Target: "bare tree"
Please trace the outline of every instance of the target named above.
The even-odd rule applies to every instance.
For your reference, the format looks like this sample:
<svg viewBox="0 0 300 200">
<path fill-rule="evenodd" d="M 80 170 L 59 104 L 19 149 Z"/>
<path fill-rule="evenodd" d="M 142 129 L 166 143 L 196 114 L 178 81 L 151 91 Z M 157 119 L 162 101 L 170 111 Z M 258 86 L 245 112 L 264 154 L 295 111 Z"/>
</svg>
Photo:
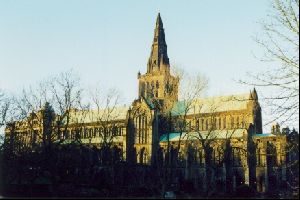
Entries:
<svg viewBox="0 0 300 200">
<path fill-rule="evenodd" d="M 3 182 L 4 174 L 4 168 L 5 170 L 3 163 L 5 163 L 6 162 L 4 157 L 5 143 L 5 134 L 1 131 L 3 131 L 6 125 L 9 110 L 11 106 L 11 103 L 9 99 L 5 93 L 0 89 L 0 180 L 1 178 L 0 184 L 3 185 L 4 181 Z"/>
<path fill-rule="evenodd" d="M 223 183 L 227 182 L 226 192 L 232 190 L 233 186 L 233 177 L 232 152 L 234 151 L 246 157 L 243 161 L 247 160 L 247 146 L 242 142 L 237 145 L 232 145 L 232 139 L 238 137 L 244 137 L 241 133 L 241 128 L 244 132 L 247 132 L 244 121 L 235 120 L 231 113 L 222 113 L 222 104 L 233 101 L 238 101 L 237 99 L 230 97 L 224 97 L 216 99 L 196 99 L 191 106 L 192 108 L 188 116 L 188 127 L 185 131 L 184 138 L 187 146 L 181 154 L 186 154 L 186 169 L 187 177 L 189 177 L 189 169 L 196 159 L 194 158 L 189 158 L 190 156 L 199 157 L 199 164 L 203 169 L 203 191 L 206 196 L 215 191 L 216 178 L 221 178 L 216 176 L 218 168 L 223 167 L 224 172 L 226 175 L 225 179 L 222 179 Z M 213 158 L 213 154 L 218 157 L 218 162 Z M 236 156 L 236 160 L 243 160 Z M 221 117 L 225 114 L 225 118 Z M 245 141 L 249 139 L 246 137 Z"/>
<path fill-rule="evenodd" d="M 177 127 L 180 135 L 179 134 L 179 139 L 177 149 L 179 153 L 180 149 L 181 143 L 181 137 L 182 139 L 183 132 L 188 131 L 188 122 L 189 120 L 187 119 L 188 115 L 192 114 L 194 109 L 193 105 L 195 101 L 196 100 L 203 96 L 204 93 L 208 86 L 208 79 L 203 75 L 199 73 L 194 75 L 192 75 L 187 72 L 181 68 L 175 67 L 173 73 L 178 77 L 181 82 L 179 90 L 179 94 L 180 102 L 178 105 L 179 107 L 176 108 L 171 111 L 171 116 L 172 118 L 176 118 L 178 125 Z"/>
<path fill-rule="evenodd" d="M 295 122 L 299 122 L 299 0 L 273 0 L 272 5 L 272 12 L 268 17 L 268 19 L 262 22 L 263 35 L 254 39 L 263 49 L 266 52 L 261 60 L 264 62 L 271 62 L 270 70 L 258 74 L 252 73 L 248 74 L 253 81 L 240 81 L 240 82 L 260 87 L 269 88 L 273 90 L 272 94 L 269 94 L 270 96 L 264 98 L 266 103 L 271 106 L 272 118 L 268 124 L 279 119 L 283 123 L 287 123 L 290 121 Z"/>
<path fill-rule="evenodd" d="M 79 110 L 87 110 L 89 104 L 84 104 L 82 100 L 82 94 L 83 90 L 80 84 L 80 78 L 72 71 L 69 71 L 58 74 L 60 75 L 51 79 L 50 80 L 49 85 L 52 104 L 58 116 L 56 119 L 56 130 L 57 134 L 63 134 L 58 136 L 58 138 L 64 138 L 68 134 L 68 130 L 70 123 L 71 118 L 73 113 Z"/>
<path fill-rule="evenodd" d="M 290 193 L 289 195 L 292 196 L 296 193 L 296 195 L 299 195 L 299 134 L 294 128 L 291 132 L 288 128 L 286 128 L 284 133 L 288 136 L 286 138 L 287 142 L 284 154 L 286 155 L 286 163 L 287 181 L 286 179 L 287 188 Z"/>
<path fill-rule="evenodd" d="M 109 89 L 107 92 L 103 91 L 97 86 L 94 91 L 91 92 L 91 108 L 90 112 L 93 113 L 90 115 L 91 121 L 96 124 L 98 128 L 98 132 L 100 139 L 100 147 L 103 151 L 101 158 L 109 156 L 110 157 L 107 151 L 111 151 L 114 143 L 118 138 L 119 128 L 121 127 L 123 114 L 125 113 L 126 108 L 120 106 L 121 100 L 121 96 L 119 91 L 115 89 Z M 106 160 L 108 159 L 103 159 Z"/>
<path fill-rule="evenodd" d="M 262 22 L 263 35 L 254 40 L 261 46 L 265 53 L 261 60 L 266 63 L 270 63 L 271 65 L 268 71 L 259 74 L 251 73 L 249 75 L 253 81 L 239 81 L 243 83 L 254 85 L 259 87 L 272 89 L 272 94 L 268 94 L 269 96 L 264 98 L 265 103 L 270 106 L 272 118 L 265 124 L 269 124 L 274 121 L 278 121 L 282 124 L 299 127 L 299 0 L 272 0 L 272 11 L 266 20 Z M 289 152 L 293 145 L 288 140 L 286 152 Z M 299 164 L 299 159 L 296 159 L 291 162 L 296 166 Z M 299 182 L 299 176 L 294 176 L 297 180 Z"/>
<path fill-rule="evenodd" d="M 14 134 L 19 135 L 23 142 L 23 146 L 39 147 L 40 146 L 50 151 L 52 143 L 60 138 L 62 130 L 65 136 L 69 123 L 70 116 L 69 113 L 71 108 L 75 108 L 80 104 L 81 96 L 81 90 L 79 87 L 79 81 L 72 72 L 66 72 L 59 75 L 60 76 L 51 77 L 44 81 L 39 82 L 36 87 L 30 87 L 27 89 L 23 89 L 21 96 L 13 98 L 15 114 L 14 123 L 17 128 Z"/>
<path fill-rule="evenodd" d="M 9 109 L 11 105 L 11 101 L 10 100 L 4 92 L 0 90 L 0 128 L 6 124 L 8 115 Z"/>
<path fill-rule="evenodd" d="M 166 187 L 171 180 L 172 174 L 172 167 L 177 167 L 179 155 L 181 151 L 182 141 L 184 134 L 190 131 L 190 116 L 193 112 L 193 104 L 195 100 L 202 97 L 208 85 L 208 80 L 203 74 L 197 73 L 192 75 L 190 74 L 182 68 L 178 67 L 173 67 L 173 74 L 178 78 L 180 82 L 179 95 L 179 101 L 169 110 L 165 113 L 164 120 L 164 127 L 167 127 L 167 141 L 166 158 L 164 164 L 164 169 L 162 179 L 161 181 L 163 186 L 162 189 L 162 194 L 164 194 Z M 170 144 L 170 133 L 172 129 L 179 133 L 179 138 L 177 142 L 177 147 L 173 148 Z"/>
<path fill-rule="evenodd" d="M 209 116 L 206 119 L 202 125 L 201 129 L 200 130 L 200 125 L 198 123 L 197 125 L 192 127 L 186 132 L 187 136 L 187 141 L 190 139 L 196 139 L 201 146 L 202 147 L 198 149 L 199 153 L 203 153 L 204 161 L 204 192 L 208 192 L 209 189 L 210 191 L 210 185 L 212 184 L 214 176 L 214 172 L 212 160 L 212 149 L 215 144 L 218 137 L 216 130 L 215 122 L 216 118 L 215 108 L 211 106 L 211 111 Z M 195 119 L 193 119 L 197 121 L 196 116 L 200 114 L 201 113 L 194 113 Z M 198 105 L 200 112 L 203 105 L 199 104 L 201 105 Z"/>
</svg>

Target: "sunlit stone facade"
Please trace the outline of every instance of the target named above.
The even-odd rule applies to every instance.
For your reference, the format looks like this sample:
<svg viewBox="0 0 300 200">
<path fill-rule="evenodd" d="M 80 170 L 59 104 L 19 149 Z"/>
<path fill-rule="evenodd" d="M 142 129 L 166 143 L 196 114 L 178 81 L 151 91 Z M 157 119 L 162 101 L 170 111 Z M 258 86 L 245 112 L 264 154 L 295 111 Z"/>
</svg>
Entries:
<svg viewBox="0 0 300 200">
<path fill-rule="evenodd" d="M 203 149 L 203 144 L 199 138 L 199 133 L 208 141 L 212 141 L 210 146 L 212 151 L 212 164 L 216 169 L 215 182 L 226 182 L 225 163 L 229 163 L 231 167 L 231 184 L 235 187 L 241 184 L 247 184 L 257 188 L 258 192 L 264 192 L 281 184 L 286 180 L 285 162 L 286 158 L 285 149 L 286 137 L 279 132 L 271 134 L 263 134 L 261 109 L 255 89 L 245 94 L 197 99 L 193 99 L 188 110 L 184 101 L 178 100 L 179 79 L 171 74 L 164 29 L 160 15 L 158 15 L 154 32 L 154 37 L 150 55 L 147 65 L 147 70 L 145 74 L 138 73 L 139 89 L 137 98 L 130 107 L 118 107 L 106 122 L 101 121 L 98 116 L 103 113 L 90 111 L 70 110 L 70 121 L 57 128 L 55 124 L 59 116 L 55 115 L 52 121 L 49 125 L 58 129 L 48 129 L 59 133 L 51 140 L 58 141 L 65 141 L 79 140 L 84 144 L 100 148 L 104 140 L 103 135 L 109 136 L 111 144 L 117 147 L 121 150 L 123 160 L 140 164 L 160 166 L 167 158 L 167 153 L 168 145 L 174 152 L 179 151 L 178 158 L 168 158 L 169 159 L 176 159 L 176 176 L 201 182 L 205 173 L 206 162 Z M 44 116 L 46 108 L 32 115 L 25 120 L 9 124 L 5 131 L 7 140 L 15 140 L 26 146 L 39 145 L 43 140 L 43 133 L 47 128 Z M 224 157 L 224 150 L 226 143 L 231 146 L 231 157 Z M 180 128 L 183 114 L 185 125 L 184 129 Z"/>
</svg>

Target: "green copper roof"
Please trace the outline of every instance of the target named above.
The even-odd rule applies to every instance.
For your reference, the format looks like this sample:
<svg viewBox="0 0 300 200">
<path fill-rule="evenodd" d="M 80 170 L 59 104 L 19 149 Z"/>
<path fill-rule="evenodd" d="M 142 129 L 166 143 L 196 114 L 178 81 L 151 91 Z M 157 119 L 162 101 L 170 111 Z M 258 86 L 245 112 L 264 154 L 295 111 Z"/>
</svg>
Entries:
<svg viewBox="0 0 300 200">
<path fill-rule="evenodd" d="M 143 96 L 141 97 L 145 100 L 146 104 L 151 108 L 149 109 L 154 109 L 155 107 L 155 106 L 151 100 L 150 98 L 146 98 Z"/>
<path fill-rule="evenodd" d="M 173 107 L 171 113 L 174 116 L 182 115 L 186 114 L 191 115 L 189 114 L 209 113 L 220 112 L 238 110 L 242 110 L 247 109 L 247 105 L 248 103 L 251 99 L 249 98 L 249 94 L 238 94 L 240 95 L 218 96 L 216 97 L 202 98 L 191 100 L 185 100 L 176 102 Z"/>
<path fill-rule="evenodd" d="M 258 133 L 253 135 L 255 137 L 273 137 L 276 135 L 269 133 Z"/>
</svg>

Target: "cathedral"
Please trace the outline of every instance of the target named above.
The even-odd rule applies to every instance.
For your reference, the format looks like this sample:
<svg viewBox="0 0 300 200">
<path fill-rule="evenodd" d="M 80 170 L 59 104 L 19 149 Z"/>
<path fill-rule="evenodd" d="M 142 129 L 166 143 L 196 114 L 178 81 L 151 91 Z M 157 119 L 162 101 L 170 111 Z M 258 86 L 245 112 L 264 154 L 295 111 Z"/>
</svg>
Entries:
<svg viewBox="0 0 300 200">
<path fill-rule="evenodd" d="M 285 151 L 286 137 L 278 131 L 267 134 L 263 133 L 261 109 L 256 89 L 243 94 L 194 99 L 187 101 L 178 98 L 180 79 L 170 74 L 171 67 L 167 51 L 166 37 L 161 17 L 159 13 L 156 20 L 153 41 L 145 75 L 138 72 L 138 96 L 129 107 L 123 106 L 116 108 L 113 112 L 111 118 L 104 123 L 98 118 L 99 114 L 106 114 L 93 111 L 70 110 L 70 120 L 67 127 L 57 136 L 56 140 L 72 141 L 79 138 L 82 143 L 100 148 L 102 144 L 111 142 L 115 146 L 119 148 L 124 161 L 149 166 L 159 166 L 168 158 L 174 165 L 174 176 L 201 182 L 209 174 L 208 166 L 214 169 L 214 182 L 225 182 L 230 179 L 234 189 L 243 183 L 252 186 L 259 192 L 265 192 L 277 187 L 286 181 L 286 174 L 285 167 L 286 155 Z M 45 126 L 39 126 L 37 122 L 33 127 L 26 126 L 25 121 L 18 121 L 7 126 L 5 132 L 8 139 L 13 130 L 23 142 L 29 145 L 42 142 L 37 135 L 45 131 Z M 37 115 L 43 115 L 43 109 Z"/>
</svg>

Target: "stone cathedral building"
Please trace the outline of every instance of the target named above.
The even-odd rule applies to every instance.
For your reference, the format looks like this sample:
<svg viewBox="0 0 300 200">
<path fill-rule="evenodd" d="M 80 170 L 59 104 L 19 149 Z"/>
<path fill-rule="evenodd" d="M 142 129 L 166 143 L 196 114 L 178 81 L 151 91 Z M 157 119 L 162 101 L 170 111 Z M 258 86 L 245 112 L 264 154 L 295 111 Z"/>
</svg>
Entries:
<svg viewBox="0 0 300 200">
<path fill-rule="evenodd" d="M 103 142 L 103 134 L 113 134 L 112 142 L 120 149 L 124 161 L 147 165 L 158 165 L 166 159 L 168 147 L 178 153 L 175 173 L 177 177 L 201 180 L 208 164 L 205 158 L 204 144 L 211 151 L 211 164 L 215 170 L 215 181 L 225 181 L 226 177 L 225 171 L 226 163 L 230 163 L 232 182 L 235 187 L 241 184 L 253 185 L 259 192 L 264 192 L 273 187 L 277 187 L 286 180 L 285 161 L 286 155 L 285 151 L 286 137 L 280 131 L 267 134 L 263 134 L 261 109 L 258 96 L 255 89 L 245 94 L 195 99 L 188 102 L 178 99 L 179 79 L 170 73 L 171 66 L 168 55 L 162 19 L 158 13 L 154 32 L 154 36 L 150 56 L 147 63 L 146 74 L 138 73 L 138 98 L 134 100 L 130 107 L 119 107 L 113 111 L 113 115 L 104 128 L 98 116 L 106 114 L 98 111 L 90 111 L 86 113 L 79 110 L 70 110 L 71 118 L 65 130 L 55 139 L 74 140 L 78 135 L 82 143 L 99 147 Z M 9 138 L 13 130 L 23 142 L 28 145 L 41 142 L 37 135 L 44 131 L 45 127 L 36 122 L 31 128 L 25 119 L 9 125 L 6 129 L 6 137 Z M 230 144 L 230 156 L 225 156 L 226 144 Z M 28 116 L 28 120 L 38 120 Z M 43 109 L 37 115 L 43 115 Z"/>
</svg>

